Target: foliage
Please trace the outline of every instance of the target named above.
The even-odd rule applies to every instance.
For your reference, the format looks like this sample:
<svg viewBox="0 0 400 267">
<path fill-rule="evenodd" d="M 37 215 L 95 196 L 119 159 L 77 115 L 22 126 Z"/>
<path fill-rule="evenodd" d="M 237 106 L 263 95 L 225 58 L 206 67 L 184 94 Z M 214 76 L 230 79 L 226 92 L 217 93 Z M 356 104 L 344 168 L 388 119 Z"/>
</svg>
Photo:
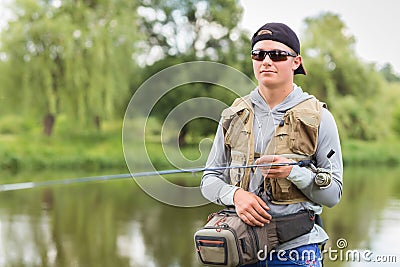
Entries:
<svg viewBox="0 0 400 267">
<path fill-rule="evenodd" d="M 192 59 L 207 59 L 221 62 L 224 55 L 234 56 L 235 59 L 228 57 L 236 63 L 238 57 L 242 57 L 241 53 L 234 54 L 232 50 L 241 46 L 235 46 L 237 41 L 242 42 L 243 32 L 238 26 L 242 15 L 242 9 L 237 0 L 231 0 L 227 1 L 219 0 L 202 0 L 204 1 L 190 0 L 179 1 L 171 0 L 141 0 L 141 5 L 138 10 L 140 17 L 140 31 L 148 37 L 141 44 L 150 52 L 145 54 L 146 58 L 145 63 L 150 63 L 168 56 L 181 56 L 185 55 Z M 152 54 L 153 58 L 147 56 Z"/>
<path fill-rule="evenodd" d="M 129 98 L 129 89 L 134 92 L 139 84 L 156 73 L 172 65 L 195 60 L 207 60 L 220 62 L 237 69 L 252 77 L 251 61 L 248 55 L 250 48 L 249 33 L 239 27 L 243 10 L 236 0 L 204 0 L 200 1 L 188 0 L 181 1 L 141 0 L 101 1 L 81 0 L 49 1 L 17 0 L 11 4 L 15 17 L 2 32 L 0 52 L 0 90 L 1 112 L 14 115 L 1 122 L 0 133 L 11 136 L 41 123 L 41 119 L 50 114 L 58 119 L 53 131 L 58 134 L 63 131 L 78 132 L 97 121 L 99 127 L 101 122 L 121 117 Z M 296 83 L 328 104 L 329 109 L 335 116 L 342 139 L 381 140 L 398 133 L 400 128 L 399 105 L 400 79 L 389 63 L 380 69 L 359 59 L 354 50 L 355 40 L 339 16 L 330 12 L 306 19 L 301 37 L 304 61 L 309 75 L 296 78 Z M 236 96 L 223 88 L 209 84 L 191 84 L 176 88 L 162 98 L 154 108 L 152 115 L 162 121 L 172 109 L 187 100 L 196 97 L 209 97 L 230 104 Z M 215 132 L 216 124 L 206 119 L 189 121 L 180 131 L 187 140 L 197 141 L 200 136 L 210 136 Z M 194 112 L 200 107 L 192 105 L 189 112 Z M 63 119 L 75 123 L 64 124 Z M 41 131 L 36 129 L 35 135 Z"/>
<path fill-rule="evenodd" d="M 383 76 L 388 82 L 400 82 L 400 75 L 395 73 L 395 72 L 392 65 L 388 63 L 386 63 L 380 70 L 380 72 Z"/>
<path fill-rule="evenodd" d="M 75 122 L 66 120 L 62 117 L 54 129 L 57 134 L 50 137 L 45 137 L 39 134 L 40 124 L 28 123 L 22 121 L 8 132 L 3 132 L 0 136 L 0 169 L 15 172 L 23 170 L 39 170 L 48 169 L 69 170 L 73 169 L 88 170 L 93 170 L 111 168 L 124 168 L 126 165 L 123 157 L 120 133 L 121 125 L 121 121 L 117 121 L 112 123 L 108 122 L 104 123 L 102 132 L 76 129 L 75 132 L 70 130 Z M 11 116 L 6 116 L 0 120 L 0 127 L 7 125 L 15 117 Z"/>
<path fill-rule="evenodd" d="M 383 95 L 384 81 L 373 65 L 366 64 L 357 57 L 354 49 L 355 39 L 348 31 L 344 23 L 337 14 L 326 13 L 305 19 L 306 27 L 302 41 L 305 65 L 309 71 L 307 77 L 299 77 L 298 80 L 305 90 L 315 95 L 323 101 L 327 102 L 329 108 L 335 116 L 342 138 L 348 138 L 366 140 L 376 140 L 385 136 L 389 129 L 388 125 L 381 120 L 387 113 L 385 109 L 386 105 Z"/>
<path fill-rule="evenodd" d="M 399 135 L 400 135 L 400 104 L 398 104 L 394 113 L 394 119 L 393 128 L 395 132 Z"/>
<path fill-rule="evenodd" d="M 78 126 L 86 126 L 96 118 L 98 125 L 102 119 L 111 118 L 117 114 L 122 114 L 121 108 L 125 101 L 124 96 L 128 94 L 130 83 L 130 76 L 134 67 L 134 62 L 131 58 L 133 51 L 132 44 L 139 38 L 135 30 L 136 20 L 134 13 L 136 3 L 129 0 L 121 1 L 95 1 L 69 0 L 56 2 L 50 1 L 17 0 L 12 10 L 17 18 L 10 22 L 1 37 L 3 59 L 2 64 L 6 65 L 6 83 L 0 88 L 11 109 L 18 106 L 24 110 L 24 114 L 39 116 L 51 115 L 55 119 L 59 114 L 64 113 L 76 120 Z"/>
<path fill-rule="evenodd" d="M 38 135 L 40 125 L 33 122 L 28 123 L 21 120 L 11 131 L 0 133 L 0 168 L 12 172 L 39 170 L 76 170 L 87 171 L 111 169 L 126 169 L 121 138 L 122 120 L 104 122 L 103 131 L 99 132 L 94 130 L 90 131 L 83 129 L 70 132 L 74 121 L 69 121 L 65 118 L 61 118 L 55 128 L 55 135 L 49 138 Z M 198 167 L 205 163 L 208 154 L 210 150 L 211 142 L 203 142 L 199 144 L 198 135 L 193 145 L 178 149 L 173 145 L 168 148 L 168 144 L 160 143 L 159 135 L 160 123 L 153 118 L 148 123 L 148 136 L 146 136 L 146 155 L 157 169 L 169 169 L 174 167 L 168 157 L 172 157 L 172 162 L 178 162 L 178 166 Z M 399 141 L 395 137 L 392 141 L 378 142 L 369 142 L 353 140 L 343 140 L 342 146 L 344 165 L 368 165 L 373 163 L 385 166 L 400 165 L 398 154 L 400 147 Z M 130 148 L 139 167 L 143 162 L 143 167 L 148 162 L 148 158 L 141 158 L 141 153 L 134 153 L 141 150 L 143 139 L 139 136 L 137 145 Z M 5 125 L 9 125 L 14 116 L 0 118 L 0 129 Z M 197 165 L 190 165 L 190 160 L 195 160 Z M 138 137 L 140 131 L 131 133 Z M 137 121 L 138 125 L 142 125 L 143 121 Z M 169 151 L 167 157 L 165 150 Z"/>
<path fill-rule="evenodd" d="M 178 1 L 170 0 L 166 1 L 156 0 L 143 0 L 138 10 L 140 17 L 140 29 L 143 35 L 147 35 L 146 42 L 142 42 L 140 46 L 148 51 L 142 61 L 145 66 L 145 72 L 149 76 L 177 63 L 199 60 L 207 60 L 220 62 L 241 70 L 250 75 L 251 69 L 248 64 L 249 60 L 246 55 L 250 49 L 248 33 L 238 27 L 242 13 L 242 9 L 238 4 L 237 0 L 224 1 L 220 0 L 195 1 L 191 0 Z M 228 104 L 232 102 L 236 95 L 227 93 L 223 88 L 219 88 L 210 84 L 191 84 L 180 88 L 163 97 L 159 104 L 155 107 L 153 115 L 162 120 L 166 117 L 173 108 L 186 100 L 203 96 L 218 98 L 218 91 L 224 91 L 224 96 L 221 100 Z M 180 137 L 181 144 L 186 143 L 186 134 L 193 134 L 208 135 L 215 132 L 216 124 L 205 120 L 195 120 L 181 128 Z M 193 106 L 191 110 L 195 110 L 199 107 Z"/>
<path fill-rule="evenodd" d="M 397 140 L 384 142 L 368 142 L 357 140 L 347 140 L 342 142 L 342 148 L 343 160 L 345 167 L 350 166 L 372 166 L 377 167 L 382 166 L 391 167 L 400 165 L 400 157 L 398 156 L 398 152 L 400 148 L 400 144 Z"/>
</svg>

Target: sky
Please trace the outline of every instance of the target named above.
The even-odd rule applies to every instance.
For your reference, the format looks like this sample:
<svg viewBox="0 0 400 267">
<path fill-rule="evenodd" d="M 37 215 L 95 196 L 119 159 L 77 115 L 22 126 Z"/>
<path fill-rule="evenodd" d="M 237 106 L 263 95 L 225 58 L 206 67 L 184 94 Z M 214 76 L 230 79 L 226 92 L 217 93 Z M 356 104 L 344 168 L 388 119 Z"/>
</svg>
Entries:
<svg viewBox="0 0 400 267">
<path fill-rule="evenodd" d="M 241 26 L 253 33 L 260 27 L 268 22 L 281 22 L 286 24 L 294 30 L 298 35 L 301 42 L 301 33 L 305 28 L 304 19 L 308 17 L 314 17 L 323 12 L 330 12 L 338 14 L 347 27 L 350 34 L 354 36 L 356 40 L 355 50 L 358 56 L 366 63 L 376 63 L 379 67 L 386 63 L 392 64 L 396 72 L 400 75 L 400 0 L 303 0 L 299 1 L 291 0 L 239 0 L 244 8 L 244 15 L 242 21 Z"/>
</svg>

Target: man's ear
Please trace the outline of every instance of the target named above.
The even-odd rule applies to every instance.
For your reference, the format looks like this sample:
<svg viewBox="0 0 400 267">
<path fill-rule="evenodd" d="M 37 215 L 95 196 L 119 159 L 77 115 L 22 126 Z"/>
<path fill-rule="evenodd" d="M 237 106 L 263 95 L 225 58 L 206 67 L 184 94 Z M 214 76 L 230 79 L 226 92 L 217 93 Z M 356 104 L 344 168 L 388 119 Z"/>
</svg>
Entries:
<svg viewBox="0 0 400 267">
<path fill-rule="evenodd" d="M 297 69 L 302 63 L 302 58 L 299 54 L 299 56 L 295 57 L 293 61 L 293 68 L 292 66 L 293 71 Z"/>
</svg>

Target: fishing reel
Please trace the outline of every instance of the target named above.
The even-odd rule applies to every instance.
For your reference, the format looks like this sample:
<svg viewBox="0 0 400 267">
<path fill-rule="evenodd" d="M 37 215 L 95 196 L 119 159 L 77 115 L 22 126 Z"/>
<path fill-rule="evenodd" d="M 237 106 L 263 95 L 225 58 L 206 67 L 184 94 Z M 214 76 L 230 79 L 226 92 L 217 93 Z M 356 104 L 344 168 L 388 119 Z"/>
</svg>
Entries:
<svg viewBox="0 0 400 267">
<path fill-rule="evenodd" d="M 312 171 L 316 174 L 314 178 L 314 183 L 322 189 L 328 188 L 331 185 L 332 181 L 332 164 L 330 160 L 330 159 L 335 152 L 334 150 L 330 150 L 330 151 L 327 155 L 330 165 L 330 170 L 329 170 L 322 168 L 316 168 L 313 163 L 309 163 L 311 164 L 309 165 Z"/>
</svg>

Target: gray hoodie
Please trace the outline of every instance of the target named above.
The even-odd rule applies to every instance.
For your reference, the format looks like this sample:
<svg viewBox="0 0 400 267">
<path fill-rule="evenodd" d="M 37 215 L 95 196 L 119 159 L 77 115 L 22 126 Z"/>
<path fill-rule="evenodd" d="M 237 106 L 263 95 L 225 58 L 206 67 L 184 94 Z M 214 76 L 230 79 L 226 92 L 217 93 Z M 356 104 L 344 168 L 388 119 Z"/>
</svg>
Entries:
<svg viewBox="0 0 400 267">
<path fill-rule="evenodd" d="M 332 168 L 333 176 L 332 184 L 327 189 L 322 189 L 314 184 L 314 178 L 315 174 L 308 169 L 294 166 L 290 174 L 287 179 L 294 183 L 312 202 L 306 202 L 294 204 L 282 205 L 276 205 L 263 198 L 270 208 L 269 212 L 273 217 L 296 213 L 301 210 L 308 209 L 312 210 L 317 214 L 322 213 L 322 205 L 331 207 L 338 203 L 342 194 L 342 182 L 343 168 L 341 151 L 339 137 L 335 121 L 331 114 L 327 109 L 323 109 L 321 123 L 319 129 L 319 135 L 317 149 L 315 156 L 317 163 L 317 167 L 328 169 Z M 302 91 L 302 89 L 294 84 L 294 90 L 279 104 L 271 110 L 259 92 L 258 88 L 254 89 L 250 94 L 250 98 L 253 104 L 255 116 L 254 123 L 255 152 L 263 153 L 281 119 L 287 110 L 304 101 L 312 96 Z M 202 194 L 209 200 L 221 205 L 233 205 L 233 196 L 238 187 L 231 185 L 229 179 L 228 171 L 205 171 L 202 178 L 201 188 Z M 230 159 L 225 150 L 223 132 L 220 122 L 207 163 L 207 167 L 226 166 L 230 165 Z M 328 239 L 326 232 L 320 227 L 315 225 L 314 229 L 309 233 L 279 246 L 277 249 L 288 249 L 297 247 L 302 245 L 322 242 Z M 250 180 L 249 191 L 256 193 L 263 180 L 261 173 L 258 169 Z M 327 154 L 332 148 L 336 153 L 328 160 Z"/>
</svg>

